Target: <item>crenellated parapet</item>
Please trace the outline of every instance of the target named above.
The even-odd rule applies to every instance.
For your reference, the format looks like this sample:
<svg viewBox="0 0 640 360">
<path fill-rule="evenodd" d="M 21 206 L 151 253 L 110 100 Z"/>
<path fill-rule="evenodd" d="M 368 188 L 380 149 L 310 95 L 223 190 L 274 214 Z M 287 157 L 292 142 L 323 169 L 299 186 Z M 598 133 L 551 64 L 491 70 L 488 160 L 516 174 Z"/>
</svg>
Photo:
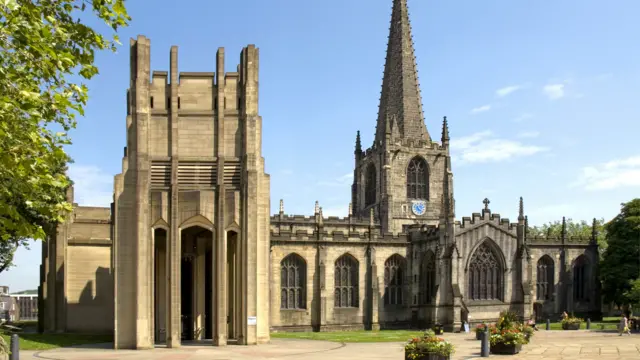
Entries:
<svg viewBox="0 0 640 360">
<path fill-rule="evenodd" d="M 325 218 L 322 214 L 322 209 L 316 201 L 315 215 L 311 216 L 299 215 L 289 215 L 284 213 L 284 204 L 281 199 L 279 213 L 270 217 L 270 231 L 272 243 L 292 241 L 297 242 L 314 241 L 362 243 L 382 242 L 393 244 L 405 244 L 409 242 L 412 235 L 405 233 L 382 233 L 380 223 L 375 220 L 373 211 L 368 218 L 353 216 L 351 205 L 348 217 L 329 216 Z"/>
<path fill-rule="evenodd" d="M 484 224 L 488 222 L 501 229 L 507 232 L 515 232 L 517 228 L 518 224 L 517 222 L 512 222 L 507 218 L 501 218 L 500 213 L 491 213 L 487 206 L 481 213 L 472 213 L 472 217 L 463 217 L 461 221 L 456 221 L 454 225 L 456 229 L 463 230 L 468 228 L 473 227 L 479 224 Z M 488 200 L 484 199 L 487 203 L 488 206 Z"/>
<path fill-rule="evenodd" d="M 562 245 L 563 241 L 562 237 L 558 236 L 538 236 L 540 235 L 532 236 L 528 235 L 527 240 L 528 244 L 533 245 Z M 591 237 L 577 236 L 567 236 L 564 241 L 566 244 L 589 245 L 593 239 Z"/>
</svg>

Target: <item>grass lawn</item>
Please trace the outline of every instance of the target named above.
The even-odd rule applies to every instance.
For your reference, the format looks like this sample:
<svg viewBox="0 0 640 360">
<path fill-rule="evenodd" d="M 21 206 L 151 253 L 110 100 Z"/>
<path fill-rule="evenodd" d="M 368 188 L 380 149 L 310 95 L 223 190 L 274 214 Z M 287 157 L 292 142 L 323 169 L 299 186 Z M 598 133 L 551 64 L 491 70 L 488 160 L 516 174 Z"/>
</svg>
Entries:
<svg viewBox="0 0 640 360">
<path fill-rule="evenodd" d="M 416 330 L 383 330 L 381 331 L 347 331 L 325 332 L 294 332 L 272 333 L 271 337 L 277 339 L 295 339 L 320 340 L 336 342 L 355 343 L 378 342 L 404 342 L 414 337 L 421 336 L 424 331 Z M 591 322 L 591 331 L 612 330 L 617 330 L 617 325 L 620 318 L 605 318 L 600 322 Z M 550 323 L 550 330 L 563 330 L 560 322 Z M 546 323 L 538 324 L 539 331 L 545 331 Z M 582 322 L 581 330 L 586 330 L 586 322 Z"/>
<path fill-rule="evenodd" d="M 275 338 L 318 340 L 340 342 L 362 343 L 371 342 L 402 342 L 407 341 L 412 337 L 422 336 L 423 331 L 415 330 L 385 330 L 381 331 L 347 331 L 325 332 L 299 332 L 277 333 L 272 333 L 270 337 Z"/>
<path fill-rule="evenodd" d="M 45 350 L 62 347 L 66 347 L 70 346 L 103 343 L 113 341 L 113 336 L 109 335 L 93 335 L 71 334 L 49 334 L 27 333 L 19 334 L 20 350 Z M 8 346 L 10 342 L 10 335 L 5 333 L 0 334 L 7 344 Z"/>
</svg>

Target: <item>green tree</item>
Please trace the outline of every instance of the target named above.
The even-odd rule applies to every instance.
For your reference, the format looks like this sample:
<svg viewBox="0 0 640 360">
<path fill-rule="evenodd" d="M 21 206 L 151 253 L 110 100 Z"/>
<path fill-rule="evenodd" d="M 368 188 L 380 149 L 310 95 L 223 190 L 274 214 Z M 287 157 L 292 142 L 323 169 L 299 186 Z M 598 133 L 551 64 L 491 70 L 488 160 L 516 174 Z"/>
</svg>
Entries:
<svg viewBox="0 0 640 360">
<path fill-rule="evenodd" d="M 630 281 L 638 278 L 640 269 L 639 265 L 640 259 L 640 198 L 622 204 L 622 208 L 619 214 L 605 225 L 608 247 L 604 254 L 601 265 L 602 292 L 607 302 L 612 302 L 618 305 L 627 305 L 632 302 L 627 296 L 632 287 Z"/>
<path fill-rule="evenodd" d="M 634 309 L 637 309 L 640 305 L 640 278 L 637 279 L 632 281 L 631 280 L 629 285 L 629 289 L 624 295 L 628 301 L 630 305 L 632 305 Z"/>
<path fill-rule="evenodd" d="M 66 190 L 71 183 L 63 170 L 71 160 L 62 147 L 71 143 L 67 132 L 76 126 L 76 115 L 82 116 L 87 100 L 87 87 L 81 82 L 98 74 L 94 61 L 96 50 L 115 50 L 118 43 L 118 35 L 107 36 L 84 24 L 83 20 L 93 15 L 109 26 L 113 32 L 128 24 L 129 18 L 122 0 L 0 0 L 0 240 L 20 245 L 25 238 L 44 239 L 46 226 L 62 221 L 72 206 L 66 201 Z M 10 253 L 12 248 L 8 246 L 6 250 Z"/>
<path fill-rule="evenodd" d="M 560 237 L 562 233 L 562 221 L 554 221 L 538 226 L 532 226 L 528 228 L 528 236 L 547 236 Z M 571 219 L 566 219 L 567 229 L 567 236 L 578 236 L 590 238 L 592 236 L 593 226 L 593 221 L 589 222 L 584 220 L 578 221 L 574 221 Z M 600 252 L 603 253 L 607 246 L 606 238 L 605 219 L 596 220 L 597 241 L 598 243 Z"/>
</svg>

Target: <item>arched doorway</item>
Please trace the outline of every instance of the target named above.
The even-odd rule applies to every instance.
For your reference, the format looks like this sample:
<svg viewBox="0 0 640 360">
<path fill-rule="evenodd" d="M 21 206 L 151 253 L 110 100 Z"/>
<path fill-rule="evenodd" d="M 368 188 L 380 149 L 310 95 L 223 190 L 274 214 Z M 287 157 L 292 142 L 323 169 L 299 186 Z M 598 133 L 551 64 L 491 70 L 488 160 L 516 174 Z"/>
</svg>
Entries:
<svg viewBox="0 0 640 360">
<path fill-rule="evenodd" d="M 212 293 L 212 266 L 213 234 L 211 230 L 198 226 L 192 226 L 182 230 L 181 237 L 180 291 L 181 297 L 180 307 L 181 321 L 181 337 L 182 341 L 199 340 L 212 337 L 211 305 Z"/>
</svg>

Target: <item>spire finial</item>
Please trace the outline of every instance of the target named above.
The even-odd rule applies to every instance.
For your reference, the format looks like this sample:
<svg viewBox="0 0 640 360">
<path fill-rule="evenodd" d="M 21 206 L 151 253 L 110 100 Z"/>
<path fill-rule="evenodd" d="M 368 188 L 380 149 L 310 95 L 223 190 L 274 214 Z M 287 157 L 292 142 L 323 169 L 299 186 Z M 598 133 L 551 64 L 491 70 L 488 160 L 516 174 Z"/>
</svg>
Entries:
<svg viewBox="0 0 640 360">
<path fill-rule="evenodd" d="M 357 132 L 355 148 L 355 152 L 358 156 L 362 151 L 361 140 L 360 134 L 360 131 L 358 130 Z"/>
<path fill-rule="evenodd" d="M 563 241 L 566 237 L 567 231 L 567 224 L 566 219 L 563 215 L 562 222 L 562 227 L 561 234 Z"/>
<path fill-rule="evenodd" d="M 353 207 L 351 201 L 349 204 L 348 211 L 348 215 L 349 217 L 353 216 Z"/>
<path fill-rule="evenodd" d="M 393 0 L 393 6 L 387 48 L 386 60 L 374 144 L 384 141 L 389 127 L 388 122 L 396 121 L 392 130 L 394 135 L 403 138 L 430 142 L 431 138 L 425 125 L 420 92 L 408 9 L 406 0 Z"/>
<path fill-rule="evenodd" d="M 523 197 L 520 197 L 519 202 L 519 213 L 518 220 L 520 221 L 524 221 L 524 212 L 523 201 Z"/>
<path fill-rule="evenodd" d="M 279 208 L 280 215 L 281 214 L 285 213 L 284 212 L 284 203 L 283 199 L 280 199 Z"/>
<path fill-rule="evenodd" d="M 598 230 L 597 229 L 597 219 L 595 218 L 593 218 L 592 227 L 592 237 L 591 242 L 595 244 L 596 243 L 597 243 Z"/>
<path fill-rule="evenodd" d="M 371 207 L 370 210 L 370 225 L 372 228 L 375 224 L 375 212 L 373 207 Z"/>
<path fill-rule="evenodd" d="M 316 201 L 315 204 L 314 214 L 317 215 L 321 212 L 320 211 L 319 201 Z"/>
<path fill-rule="evenodd" d="M 445 115 L 443 118 L 442 133 L 442 137 L 441 141 L 443 146 L 449 145 L 448 144 L 450 139 L 449 137 L 449 133 L 447 117 Z"/>
</svg>

